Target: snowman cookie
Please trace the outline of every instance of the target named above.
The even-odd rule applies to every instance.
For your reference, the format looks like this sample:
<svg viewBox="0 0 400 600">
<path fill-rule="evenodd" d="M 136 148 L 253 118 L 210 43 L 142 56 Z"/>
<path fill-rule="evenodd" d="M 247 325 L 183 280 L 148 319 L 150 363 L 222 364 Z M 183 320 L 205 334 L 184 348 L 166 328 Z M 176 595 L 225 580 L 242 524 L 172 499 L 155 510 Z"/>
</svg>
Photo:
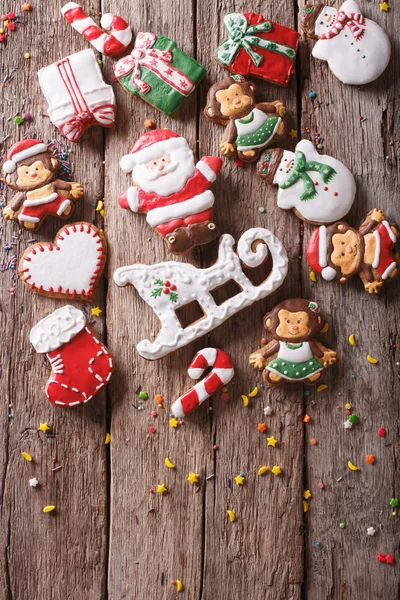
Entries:
<svg viewBox="0 0 400 600">
<path fill-rule="evenodd" d="M 263 326 L 273 339 L 267 345 L 251 354 L 249 359 L 250 365 L 254 368 L 263 372 L 262 376 L 265 384 L 271 387 L 276 387 L 286 383 L 305 383 L 310 385 L 319 382 L 325 369 L 336 362 L 337 353 L 325 347 L 312 338 L 324 327 L 324 321 L 320 314 L 320 308 L 318 303 L 302 299 L 291 299 L 283 301 L 264 317 Z"/>
<path fill-rule="evenodd" d="M 257 165 L 257 172 L 267 183 L 278 186 L 277 204 L 281 208 L 287 210 L 292 209 L 299 218 L 308 222 L 315 224 L 331 223 L 340 219 L 348 213 L 354 201 L 356 190 L 356 186 L 354 178 L 350 171 L 339 161 L 327 155 L 320 155 L 312 143 L 307 140 L 302 140 L 296 145 L 295 152 L 279 149 L 270 149 L 263 152 Z"/>
<path fill-rule="evenodd" d="M 300 25 L 304 32 L 310 37 L 319 39 L 311 52 L 315 58 L 327 62 L 334 75 L 345 84 L 356 85 L 363 85 L 375 80 L 381 75 L 388 65 L 391 55 L 391 45 L 388 37 L 381 27 L 373 21 L 364 17 L 356 0 L 346 0 L 338 11 L 333 7 L 326 6 L 321 3 L 314 5 L 306 5 L 302 10 Z"/>
</svg>

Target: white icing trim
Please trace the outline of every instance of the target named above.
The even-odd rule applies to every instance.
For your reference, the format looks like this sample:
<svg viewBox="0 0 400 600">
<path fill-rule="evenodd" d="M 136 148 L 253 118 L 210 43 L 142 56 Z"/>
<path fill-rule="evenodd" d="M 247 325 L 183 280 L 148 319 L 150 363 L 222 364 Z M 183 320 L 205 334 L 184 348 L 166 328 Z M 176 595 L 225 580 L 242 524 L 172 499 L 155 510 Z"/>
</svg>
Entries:
<svg viewBox="0 0 400 600">
<path fill-rule="evenodd" d="M 59 348 L 64 344 L 68 342 L 85 327 L 86 319 L 82 311 L 70 305 L 66 305 L 58 309 L 40 321 L 31 329 L 29 337 L 30 341 L 38 353 L 48 353 Z"/>
<path fill-rule="evenodd" d="M 102 28 L 106 30 L 110 30 L 111 28 L 114 16 L 112 13 L 104 13 L 101 18 L 100 20 L 100 24 Z M 115 36 L 115 32 L 113 35 Z"/>
<path fill-rule="evenodd" d="M 43 204 L 47 204 L 58 198 L 58 194 L 59 193 L 55 192 L 44 198 L 34 199 L 30 200 L 28 199 L 24 201 L 23 205 L 26 207 L 31 207 L 38 206 Z"/>
<path fill-rule="evenodd" d="M 385 221 L 382 221 L 382 225 L 384 225 L 392 242 L 395 243 L 396 243 L 397 239 L 397 237 L 391 228 L 389 223 L 387 220 L 383 220 Z"/>
<path fill-rule="evenodd" d="M 374 259 L 372 265 L 372 266 L 375 270 L 379 265 L 380 261 L 381 250 L 380 235 L 379 233 L 376 229 L 373 233 L 375 240 L 375 252 Z"/>
<path fill-rule="evenodd" d="M 336 277 L 337 273 L 335 269 L 329 266 L 326 267 L 321 270 L 321 274 L 324 280 L 329 281 L 331 281 Z"/>
<path fill-rule="evenodd" d="M 319 252 L 318 257 L 319 265 L 322 267 L 326 267 L 328 263 L 327 262 L 327 230 L 326 226 L 321 226 L 319 229 Z"/>
<path fill-rule="evenodd" d="M 381 276 L 383 280 L 387 279 L 387 278 L 393 271 L 398 265 L 397 265 L 396 261 L 392 261 L 394 262 L 390 264 Z"/>
<path fill-rule="evenodd" d="M 77 32 L 81 34 L 87 29 L 93 25 L 93 21 L 90 17 L 86 17 L 86 18 L 75 20 L 71 25 Z M 90 42 L 93 44 L 93 41 Z"/>
<path fill-rule="evenodd" d="M 67 208 L 71 205 L 71 201 L 69 199 L 65 199 L 67 200 L 64 200 L 57 211 L 57 215 L 61 216 L 66 209 Z"/>
<path fill-rule="evenodd" d="M 120 167 L 124 173 L 130 173 L 133 169 L 135 165 L 135 162 L 132 154 L 125 154 L 120 160 Z"/>
<path fill-rule="evenodd" d="M 3 167 L 3 171 L 9 174 L 13 173 L 17 167 L 17 163 L 27 158 L 31 158 L 48 150 L 47 145 L 43 143 L 35 144 L 35 145 L 20 152 L 14 154 L 9 160 L 4 163 Z M 12 167 L 13 164 L 14 166 L 13 170 L 10 170 Z"/>
<path fill-rule="evenodd" d="M 215 172 L 213 170 L 204 160 L 201 160 L 197 162 L 196 167 L 204 176 L 208 181 L 213 182 L 215 181 L 217 176 Z"/>
<path fill-rule="evenodd" d="M 26 215 L 20 213 L 18 216 L 18 220 L 22 222 L 26 222 L 37 223 L 41 220 L 40 219 L 36 217 L 33 217 Z"/>
<path fill-rule="evenodd" d="M 187 146 L 187 142 L 185 138 L 179 137 L 172 137 L 168 139 L 155 142 L 141 150 L 131 153 L 132 159 L 133 157 L 134 164 L 144 164 L 150 161 L 158 158 L 162 156 L 167 153 L 182 147 L 182 145 Z"/>
<path fill-rule="evenodd" d="M 65 13 L 72 9 L 79 8 L 80 6 L 80 5 L 74 2 L 68 2 L 68 3 L 64 5 L 61 9 L 61 12 L 64 17 Z"/>
<path fill-rule="evenodd" d="M 152 265 L 136 264 L 117 269 L 114 274 L 114 282 L 121 287 L 130 284 L 136 288 L 139 294 L 153 309 L 161 323 L 161 330 L 153 342 L 146 339 L 141 341 L 137 346 L 138 353 L 148 360 L 154 360 L 162 357 L 204 335 L 244 308 L 268 296 L 280 286 L 286 276 L 288 268 L 288 257 L 282 244 L 269 230 L 262 228 L 254 228 L 244 232 L 237 245 L 237 253 L 232 250 L 235 242 L 231 235 L 225 234 L 219 239 L 219 253 L 217 262 L 204 270 L 190 264 L 171 261 Z M 174 311 L 188 303 L 196 298 L 204 311 L 206 316 L 184 329 Z M 260 285 L 254 286 L 242 270 L 241 261 L 247 266 L 254 267 L 260 265 L 270 253 L 273 264 L 271 272 Z M 218 306 L 209 292 L 233 279 L 242 289 L 240 293 Z M 177 301 L 172 303 L 167 293 L 157 297 L 151 296 L 156 278 L 167 279 L 176 286 Z M 264 242 L 258 245 L 255 253 L 251 253 L 251 245 L 258 240 Z"/>
<path fill-rule="evenodd" d="M 149 224 L 154 227 L 178 218 L 182 218 L 202 212 L 213 206 L 215 199 L 213 193 L 209 190 L 207 190 L 201 194 L 197 195 L 190 199 L 185 201 L 163 207 L 156 208 L 148 212 L 146 219 Z"/>
<path fill-rule="evenodd" d="M 127 198 L 128 204 L 130 208 L 133 212 L 137 212 L 138 210 L 139 205 L 138 200 L 138 191 L 136 187 L 132 186 L 130 186 L 127 190 Z"/>
</svg>

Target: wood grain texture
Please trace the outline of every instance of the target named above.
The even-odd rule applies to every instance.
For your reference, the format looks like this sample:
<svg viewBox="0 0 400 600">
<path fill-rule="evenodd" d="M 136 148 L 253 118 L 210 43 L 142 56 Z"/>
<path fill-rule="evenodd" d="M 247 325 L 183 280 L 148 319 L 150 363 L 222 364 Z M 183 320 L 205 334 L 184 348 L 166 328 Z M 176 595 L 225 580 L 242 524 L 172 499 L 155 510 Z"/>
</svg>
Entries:
<svg viewBox="0 0 400 600">
<path fill-rule="evenodd" d="M 256 177 L 254 164 L 238 168 L 233 160 L 226 160 L 214 186 L 216 223 L 237 240 L 248 227 L 266 226 L 283 242 L 289 254 L 289 272 L 283 286 L 273 295 L 237 315 L 210 334 L 156 363 L 143 360 L 134 347 L 142 338 L 156 336 L 160 322 L 132 287 L 118 288 L 111 279 L 115 268 L 137 262 L 152 263 L 172 259 L 163 241 L 146 222 L 145 217 L 120 209 L 117 198 L 130 183 L 118 164 L 144 130 L 144 119 L 152 119 L 159 128 L 170 128 L 186 138 L 197 156 L 217 154 L 223 127 L 209 123 L 202 114 L 209 85 L 229 73 L 212 60 L 213 51 L 224 38 L 223 19 L 226 12 L 256 10 L 284 25 L 297 27 L 297 6 L 292 0 L 266 1 L 252 8 L 240 1 L 84 0 L 85 11 L 96 19 L 100 10 L 122 15 L 137 31 L 152 31 L 172 37 L 180 48 L 206 66 L 207 77 L 175 117 L 167 117 L 114 83 L 119 114 L 114 129 L 91 128 L 71 150 L 77 176 L 86 191 L 75 217 L 103 226 L 92 205 L 105 197 L 104 228 L 109 247 L 108 276 L 92 304 L 104 309 L 94 326 L 114 356 L 117 367 L 106 392 L 83 407 L 69 411 L 52 407 L 42 393 L 48 374 L 28 340 L 30 327 L 65 302 L 35 296 L 18 281 L 15 296 L 10 296 L 11 270 L 1 271 L 0 320 L 4 341 L 0 349 L 0 388 L 3 399 L 0 451 L 0 589 L 3 600 L 124 600 L 184 598 L 192 600 L 349 600 L 393 600 L 400 596 L 399 567 L 377 563 L 378 552 L 399 554 L 399 519 L 391 516 L 390 497 L 399 497 L 399 428 L 398 331 L 398 281 L 377 298 L 368 297 L 355 277 L 345 287 L 326 282 L 311 283 L 303 252 L 313 227 L 276 207 L 276 191 Z M 397 137 L 399 121 L 396 79 L 399 61 L 398 10 L 381 14 L 372 0 L 363 0 L 364 14 L 380 22 L 394 42 L 392 62 L 383 77 L 361 90 L 342 85 L 330 74 L 327 65 L 311 59 L 312 43 L 303 36 L 296 72 L 286 90 L 257 81 L 257 101 L 284 100 L 301 139 L 319 131 L 324 139 L 324 151 L 344 162 L 356 176 L 359 193 L 347 221 L 357 226 L 377 203 L 392 221 L 400 218 L 393 198 L 399 183 Z M 263 315 L 282 299 L 298 296 L 320 301 L 330 329 L 318 339 L 339 353 L 339 363 L 324 375 L 329 388 L 321 393 L 306 388 L 262 389 L 246 409 L 240 397 L 262 383 L 259 375 L 248 366 L 248 355 L 261 345 Z M 6 49 L 0 48 L 0 79 L 10 71 L 10 52 L 17 70 L 14 81 L 2 91 L 2 122 L 6 148 L 24 136 L 65 141 L 42 114 L 47 109 L 36 78 L 37 69 L 90 45 L 59 16 L 60 1 L 36 4 Z M 176 430 L 168 426 L 170 405 L 194 383 L 185 372 L 195 353 L 205 346 L 221 347 L 232 357 L 237 371 L 226 403 L 218 395 L 193 413 Z M 31 236 L 38 241 L 52 240 L 63 223 L 49 220 L 35 237 L 1 221 L 2 259 L 6 259 L 4 242 L 13 243 L 19 257 Z M 206 267 L 217 259 L 216 241 L 175 260 Z M 18 129 L 9 117 L 21 110 L 24 97 L 32 99 L 33 122 Z M 350 402 L 360 421 L 350 431 L 343 429 L 345 402 Z M 262 421 L 279 441 L 276 448 L 267 447 L 266 436 L 256 429 Z M 256 476 L 261 465 L 281 465 L 284 474 Z M 40 421 L 48 421 L 57 437 L 48 438 L 36 431 Z M 302 490 L 311 489 L 308 515 L 302 516 Z M 113 83 L 112 59 L 104 58 L 105 81 Z M 173 593 L 172 579 L 183 580 L 184 594 Z M 201 475 L 198 488 L 186 481 L 190 471 Z M 163 482 L 169 489 L 164 496 L 148 492 Z M 140 386 L 150 397 L 140 406 L 137 391 Z M 54 502 L 57 512 L 43 515 L 42 507 Z M 366 362 L 368 352 L 381 360 L 377 367 Z M 164 408 L 156 409 L 155 394 L 164 395 Z M 42 486 L 31 489 L 27 481 L 36 475 Z M 238 520 L 230 524 L 225 510 L 234 509 Z M 379 530 L 374 539 L 365 535 L 368 525 Z M 28 464 L 19 453 L 30 451 L 35 461 Z M 361 467 L 357 473 L 347 470 L 348 459 Z M 236 486 L 234 476 L 244 473 L 245 486 Z M 376 435 L 381 425 L 389 431 L 385 440 Z M 163 462 L 167 455 L 177 467 L 170 471 Z M 358 347 L 349 346 L 348 334 L 355 333 Z M 376 455 L 375 465 L 365 463 L 366 453 Z M 104 446 L 105 431 L 111 431 L 111 446 Z M 302 424 L 305 411 L 312 416 L 311 424 Z M 314 103 L 308 98 L 311 88 L 318 92 Z M 270 417 L 262 413 L 268 404 L 274 409 Z M 22 57 L 27 50 L 33 55 L 28 64 Z M 12 404 L 13 419 L 8 419 L 8 403 Z"/>
<path fill-rule="evenodd" d="M 2 505 L 0 534 L 1 552 L 1 597 L 10 600 L 34 598 L 98 600 L 104 597 L 106 570 L 107 526 L 106 448 L 104 444 L 105 430 L 105 394 L 100 394 L 88 404 L 73 410 L 64 410 L 53 406 L 46 399 L 43 391 L 50 372 L 44 356 L 36 353 L 29 341 L 29 331 L 40 319 L 68 302 L 64 300 L 54 300 L 32 294 L 17 277 L 15 297 L 10 295 L 10 270 L 5 270 L 1 278 L 0 323 L 4 342 L 1 346 L 1 393 L 3 405 L 1 423 L 1 495 Z M 86 43 L 60 16 L 61 1 L 53 3 L 34 3 L 32 12 L 23 16 L 24 23 L 12 35 L 8 47 L 1 49 L 1 81 L 14 65 L 17 69 L 13 82 L 2 90 L 2 119 L 4 136 L 9 135 L 6 144 L 7 148 L 23 137 L 39 137 L 45 140 L 58 140 L 65 149 L 66 141 L 46 117 L 39 116 L 48 109 L 37 81 L 37 70 L 62 57 L 86 47 Z M 86 220 L 101 225 L 92 206 L 103 194 L 103 130 L 96 127 L 88 130 L 78 145 L 71 144 L 70 160 L 75 164 L 75 178 L 84 185 L 85 193 L 75 213 L 76 220 Z M 56 231 L 66 223 L 49 218 L 37 234 L 21 233 L 17 224 L 1 221 L 2 259 L 5 258 L 4 243 L 18 242 L 13 248 L 19 258 L 30 240 L 53 241 Z M 26 110 L 32 113 L 33 121 L 18 128 L 9 117 Z M 98 305 L 104 309 L 104 292 L 101 285 L 92 304 L 72 303 L 90 313 L 90 306 Z M 37 430 L 39 423 L 48 421 L 55 438 L 47 437 Z M 87 1 L 85 7 L 95 15 L 99 10 L 99 3 Z M 50 503 L 56 505 L 56 512 L 44 514 L 42 508 Z M 36 488 L 29 487 L 28 480 L 35 475 L 41 484 Z M 102 319 L 96 319 L 96 330 L 102 338 L 103 331 Z M 27 450 L 34 458 L 29 464 L 20 454 Z M 8 403 L 12 403 L 12 420 L 8 419 Z M 23 57 L 27 50 L 33 55 L 29 62 Z M 29 106 L 24 105 L 25 98 L 32 100 Z M 62 469 L 52 472 L 56 465 L 62 465 Z"/>
<path fill-rule="evenodd" d="M 399 555 L 399 519 L 393 517 L 389 499 L 399 496 L 399 407 L 398 350 L 392 346 L 398 343 L 399 312 L 398 307 L 399 282 L 387 286 L 378 298 L 364 293 L 362 283 L 356 276 L 343 286 L 318 280 L 314 285 L 308 277 L 309 270 L 303 260 L 303 278 L 306 297 L 320 301 L 324 311 L 330 313 L 330 346 L 338 351 L 338 369 L 329 375 L 329 389 L 309 396 L 306 407 L 313 420 L 306 427 L 306 455 L 305 462 L 306 486 L 313 494 L 306 520 L 307 539 L 305 592 L 307 598 L 364 599 L 398 598 L 400 593 L 399 568 L 380 564 L 375 557 L 380 553 Z M 363 15 L 376 21 L 385 29 L 393 43 L 393 60 L 380 79 L 360 89 L 343 85 L 334 78 L 326 63 L 315 61 L 310 54 L 313 44 L 304 37 L 301 51 L 302 129 L 310 128 L 312 134 L 317 131 L 324 137 L 324 152 L 339 158 L 355 175 L 357 186 L 357 198 L 346 220 L 358 228 L 369 210 L 377 206 L 382 209 L 389 220 L 399 221 L 398 205 L 393 200 L 393 191 L 398 184 L 398 149 L 396 142 L 399 123 L 396 76 L 399 54 L 396 32 L 399 16 L 398 11 L 380 12 L 376 3 L 363 1 Z M 344 430 L 344 406 L 348 401 L 360 421 L 350 430 Z M 380 359 L 379 365 L 371 365 L 366 359 L 368 353 Z M 365 454 L 374 454 L 377 459 L 373 466 L 365 462 Z M 378 532 L 375 537 L 367 537 L 366 528 L 372 525 Z M 350 333 L 355 333 L 358 346 L 353 348 L 348 341 Z M 346 465 L 349 459 L 361 469 L 356 472 L 350 471 Z M 382 426 L 388 430 L 387 438 L 380 438 L 376 432 Z M 313 227 L 305 226 L 304 244 L 308 239 Z M 308 95 L 312 88 L 318 95 L 313 103 Z M 313 436 L 319 441 L 317 447 L 309 444 Z M 325 483 L 323 491 L 316 488 L 319 481 Z M 345 529 L 338 528 L 341 521 L 347 525 Z M 360 115 L 367 119 L 360 123 Z"/>
</svg>

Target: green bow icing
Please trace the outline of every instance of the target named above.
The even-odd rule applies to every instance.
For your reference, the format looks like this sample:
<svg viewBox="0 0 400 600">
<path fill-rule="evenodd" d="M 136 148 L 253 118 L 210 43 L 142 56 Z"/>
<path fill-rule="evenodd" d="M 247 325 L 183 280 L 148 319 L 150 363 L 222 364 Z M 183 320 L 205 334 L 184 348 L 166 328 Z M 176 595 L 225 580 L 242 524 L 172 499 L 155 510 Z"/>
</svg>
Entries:
<svg viewBox="0 0 400 600">
<path fill-rule="evenodd" d="M 324 183 L 330 182 L 336 174 L 336 171 L 328 165 L 315 161 L 311 161 L 307 162 L 304 153 L 300 151 L 295 152 L 294 166 L 293 171 L 285 181 L 279 184 L 280 189 L 286 189 L 292 186 L 300 179 L 303 181 L 304 187 L 304 191 L 300 197 L 300 200 L 305 201 L 313 199 L 317 195 L 317 191 L 313 182 L 307 173 L 307 171 L 315 171 L 319 172 Z"/>
<path fill-rule="evenodd" d="M 249 26 L 246 18 L 243 14 L 237 13 L 230 13 L 224 17 L 224 24 L 229 36 L 216 50 L 216 58 L 223 66 L 229 66 L 233 61 L 235 56 L 242 46 L 247 52 L 256 66 L 259 67 L 263 61 L 263 57 L 252 48 L 252 46 L 258 47 L 284 56 L 293 60 L 296 53 L 294 49 L 284 45 L 261 38 L 253 34 L 271 32 L 273 28 L 272 22 L 268 21 L 254 25 Z"/>
</svg>

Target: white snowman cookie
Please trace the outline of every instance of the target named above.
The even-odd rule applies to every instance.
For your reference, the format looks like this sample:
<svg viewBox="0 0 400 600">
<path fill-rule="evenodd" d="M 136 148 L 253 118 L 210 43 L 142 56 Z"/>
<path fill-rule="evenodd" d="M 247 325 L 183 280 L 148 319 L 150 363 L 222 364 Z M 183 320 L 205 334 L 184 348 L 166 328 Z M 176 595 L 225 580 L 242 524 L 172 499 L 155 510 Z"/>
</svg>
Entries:
<svg viewBox="0 0 400 600">
<path fill-rule="evenodd" d="M 287 210 L 292 209 L 299 218 L 314 224 L 327 224 L 339 220 L 349 212 L 355 197 L 356 189 L 356 184 L 353 176 L 347 167 L 331 156 L 319 154 L 313 144 L 307 140 L 302 140 L 297 145 L 294 152 L 283 150 L 278 148 L 266 150 L 262 155 L 257 165 L 257 173 L 268 183 L 279 187 L 277 203 L 280 208 Z"/>
<path fill-rule="evenodd" d="M 318 40 L 312 51 L 313 56 L 320 60 L 328 62 L 329 67 L 335 76 L 345 84 L 356 85 L 363 85 L 375 80 L 381 75 L 388 65 L 391 54 L 391 46 L 388 36 L 378 24 L 362 15 L 359 5 L 355 0 L 346 0 L 338 11 L 333 7 L 329 7 L 322 4 L 312 5 L 307 5 L 303 8 L 300 25 L 307 35 Z"/>
</svg>

